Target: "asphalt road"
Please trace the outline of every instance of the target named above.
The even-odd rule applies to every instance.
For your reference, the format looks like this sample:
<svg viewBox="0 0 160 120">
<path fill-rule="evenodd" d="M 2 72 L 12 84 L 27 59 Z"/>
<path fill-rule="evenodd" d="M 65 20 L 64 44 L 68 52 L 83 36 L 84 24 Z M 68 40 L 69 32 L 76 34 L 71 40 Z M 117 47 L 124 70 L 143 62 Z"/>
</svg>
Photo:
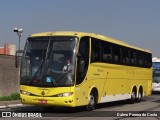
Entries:
<svg viewBox="0 0 160 120">
<path fill-rule="evenodd" d="M 32 118 L 27 118 L 29 117 L 38 116 L 34 118 L 33 119 L 36 120 L 42 120 L 40 119 L 49 120 L 53 120 L 53 118 L 57 120 L 71 120 L 69 119 L 76 120 L 82 119 L 93 120 L 104 120 L 113 119 L 120 120 L 122 119 L 127 120 L 138 119 L 136 120 L 142 119 L 155 120 L 160 119 L 160 93 L 156 93 L 158 94 L 153 94 L 150 96 L 143 98 L 143 99 L 140 103 L 130 104 L 126 101 L 110 102 L 111 103 L 101 104 L 97 105 L 95 110 L 91 112 L 85 111 L 84 107 L 72 108 L 65 108 L 59 107 L 51 108 L 50 110 L 46 110 L 41 107 L 26 105 L 21 106 L 17 107 L 13 107 L 5 109 L 0 109 L 0 111 L 7 112 L 12 112 L 12 117 L 16 117 L 14 118 L 11 119 L 13 119 L 18 120 L 22 119 L 21 117 L 28 117 L 23 119 L 30 119 Z M 5 120 L 9 119 L 10 120 L 11 118 L 0 118 L 1 119 L 5 119 Z M 43 116 L 42 117 L 42 118 L 39 117 Z"/>
</svg>

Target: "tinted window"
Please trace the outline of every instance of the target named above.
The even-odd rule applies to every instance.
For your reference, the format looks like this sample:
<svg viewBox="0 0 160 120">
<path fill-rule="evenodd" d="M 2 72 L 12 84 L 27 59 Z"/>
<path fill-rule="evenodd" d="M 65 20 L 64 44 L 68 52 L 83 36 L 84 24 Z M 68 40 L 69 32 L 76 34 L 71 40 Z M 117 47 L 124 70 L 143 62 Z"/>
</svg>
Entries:
<svg viewBox="0 0 160 120">
<path fill-rule="evenodd" d="M 134 49 L 130 48 L 116 44 L 101 40 L 94 38 L 92 38 L 91 43 L 91 62 L 101 62 L 115 64 L 131 66 L 140 67 L 150 68 L 152 63 L 152 59 L 151 61 L 152 55 L 149 53 L 144 52 Z"/>
<path fill-rule="evenodd" d="M 77 67 L 76 79 L 76 83 L 77 85 L 83 82 L 84 79 L 87 73 L 89 61 L 89 47 L 90 49 L 89 44 L 89 37 L 82 37 L 80 41 L 78 54 Z"/>
<path fill-rule="evenodd" d="M 99 42 L 102 42 L 96 39 L 92 38 L 92 42 L 91 47 L 92 50 L 91 55 L 91 62 L 96 62 L 101 61 L 101 45 L 100 47 L 101 43 Z"/>
</svg>

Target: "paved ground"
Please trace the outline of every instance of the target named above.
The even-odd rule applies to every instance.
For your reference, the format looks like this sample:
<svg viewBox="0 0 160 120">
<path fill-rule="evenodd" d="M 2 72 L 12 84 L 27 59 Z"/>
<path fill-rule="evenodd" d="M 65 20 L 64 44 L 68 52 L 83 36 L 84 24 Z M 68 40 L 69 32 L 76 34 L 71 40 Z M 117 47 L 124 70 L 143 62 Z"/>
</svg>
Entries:
<svg viewBox="0 0 160 120">
<path fill-rule="evenodd" d="M 135 120 L 133 119 L 140 120 L 156 120 L 160 119 L 160 94 L 153 94 L 153 95 L 146 97 L 139 103 L 131 104 L 126 103 L 126 101 L 113 102 L 105 104 L 101 104 L 97 105 L 96 109 L 92 112 L 84 111 L 84 109 L 79 109 L 79 108 L 74 111 L 74 109 L 60 108 L 54 108 L 48 111 L 47 111 L 41 107 L 29 105 L 22 105 L 20 101 L 19 100 L 13 101 L 0 101 L 0 112 L 8 112 L 12 113 L 16 112 L 21 114 L 24 112 L 29 111 L 29 114 L 32 113 L 40 114 L 42 115 L 42 119 L 41 117 L 33 118 L 35 120 L 54 120 L 52 119 L 61 120 L 70 120 L 68 119 L 77 120 L 86 120 L 84 119 L 91 120 L 104 120 L 108 119 L 113 120 Z M 138 113 L 141 115 L 146 114 L 144 115 L 148 115 L 156 114 L 158 114 L 154 116 L 140 117 L 137 116 L 133 117 L 119 116 L 119 114 L 123 114 L 122 113 L 127 115 L 131 113 L 136 114 L 134 113 Z M 14 113 L 12 119 L 16 120 L 20 120 L 23 118 L 19 117 L 15 117 L 14 115 L 18 115 Z M 11 118 L 0 118 L 0 120 L 10 120 Z M 24 119 L 31 119 L 31 117 L 28 117 Z M 28 116 L 28 113 L 26 113 L 27 114 Z"/>
<path fill-rule="evenodd" d="M 8 107 L 17 106 L 22 106 L 21 102 L 19 101 L 21 100 L 14 100 L 10 101 L 0 101 L 0 109 L 3 109 Z"/>
</svg>

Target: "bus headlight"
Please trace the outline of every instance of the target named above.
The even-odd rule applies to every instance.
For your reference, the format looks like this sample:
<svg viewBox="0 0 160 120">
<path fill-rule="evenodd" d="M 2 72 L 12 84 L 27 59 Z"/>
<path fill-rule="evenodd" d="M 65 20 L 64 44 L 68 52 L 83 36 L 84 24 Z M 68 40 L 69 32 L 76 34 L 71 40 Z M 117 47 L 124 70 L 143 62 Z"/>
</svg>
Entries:
<svg viewBox="0 0 160 120">
<path fill-rule="evenodd" d="M 21 90 L 20 91 L 21 94 L 30 96 L 31 94 L 31 93 Z"/>
<path fill-rule="evenodd" d="M 62 93 L 54 95 L 53 97 L 67 97 L 73 95 L 73 92 L 68 92 L 66 93 Z"/>
</svg>

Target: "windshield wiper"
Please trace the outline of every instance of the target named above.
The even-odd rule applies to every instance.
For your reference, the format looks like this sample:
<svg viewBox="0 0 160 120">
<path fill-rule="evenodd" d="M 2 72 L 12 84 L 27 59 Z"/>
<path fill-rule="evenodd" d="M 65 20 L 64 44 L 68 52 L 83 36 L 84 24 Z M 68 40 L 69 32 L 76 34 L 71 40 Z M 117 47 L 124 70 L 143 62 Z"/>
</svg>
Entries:
<svg viewBox="0 0 160 120">
<path fill-rule="evenodd" d="M 43 70 L 46 69 L 47 62 L 49 50 L 51 39 L 51 37 L 50 37 L 47 48 L 45 59 L 44 63 L 44 67 L 42 69 L 42 74 L 43 74 L 47 71 Z"/>
</svg>

